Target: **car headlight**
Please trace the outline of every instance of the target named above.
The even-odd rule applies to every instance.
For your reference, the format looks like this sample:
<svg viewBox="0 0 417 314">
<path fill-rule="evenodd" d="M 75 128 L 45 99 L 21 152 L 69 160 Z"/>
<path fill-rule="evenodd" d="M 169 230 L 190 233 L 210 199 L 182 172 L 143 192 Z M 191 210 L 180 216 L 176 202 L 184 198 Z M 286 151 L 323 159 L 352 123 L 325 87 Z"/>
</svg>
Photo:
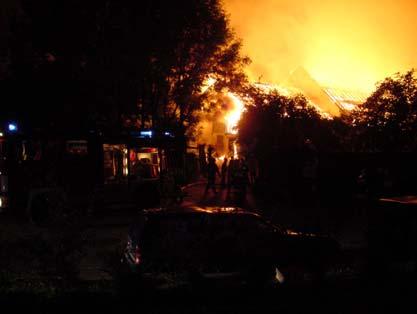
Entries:
<svg viewBox="0 0 417 314">
<path fill-rule="evenodd" d="M 0 196 L 0 208 L 5 208 L 7 204 L 7 201 L 6 197 L 2 196 Z"/>
<path fill-rule="evenodd" d="M 278 268 L 275 268 L 275 280 L 279 283 L 281 284 L 285 282 L 285 278 L 283 274 L 280 272 Z"/>
</svg>

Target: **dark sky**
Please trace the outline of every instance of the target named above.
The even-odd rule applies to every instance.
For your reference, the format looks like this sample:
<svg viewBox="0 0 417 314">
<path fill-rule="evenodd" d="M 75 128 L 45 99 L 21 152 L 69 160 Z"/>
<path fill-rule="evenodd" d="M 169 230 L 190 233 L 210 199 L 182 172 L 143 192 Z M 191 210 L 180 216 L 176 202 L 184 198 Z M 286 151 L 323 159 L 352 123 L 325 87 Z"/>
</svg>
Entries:
<svg viewBox="0 0 417 314">
<path fill-rule="evenodd" d="M 19 9 L 18 0 L 1 0 L 0 2 L 0 53 L 4 52 L 2 51 L 1 51 L 7 47 L 7 39 L 9 35 L 10 27 L 10 21 L 11 17 L 18 13 Z"/>
</svg>

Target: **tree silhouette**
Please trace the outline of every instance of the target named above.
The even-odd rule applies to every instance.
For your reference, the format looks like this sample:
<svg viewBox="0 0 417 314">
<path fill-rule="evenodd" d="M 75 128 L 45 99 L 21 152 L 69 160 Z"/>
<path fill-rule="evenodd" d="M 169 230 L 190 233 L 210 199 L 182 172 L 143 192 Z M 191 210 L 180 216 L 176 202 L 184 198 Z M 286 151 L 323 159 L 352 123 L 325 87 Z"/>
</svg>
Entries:
<svg viewBox="0 0 417 314">
<path fill-rule="evenodd" d="M 15 19 L 12 35 L 12 67 L 15 90 L 24 89 L 30 92 L 13 97 L 14 107 L 22 114 L 27 114 L 29 120 L 36 116 L 45 122 L 60 121 L 60 125 L 88 124 L 105 125 L 115 129 L 120 126 L 124 115 L 134 116 L 138 126 L 151 126 L 157 128 L 174 128 L 183 135 L 196 121 L 195 111 L 199 109 L 206 96 L 199 92 L 203 83 L 208 77 L 216 77 L 218 88 L 237 84 L 244 78 L 242 67 L 248 60 L 240 56 L 240 43 L 235 38 L 219 0 L 182 0 L 176 1 L 148 0 L 141 1 L 131 0 L 84 1 L 78 0 L 23 0 L 21 16 Z M 31 106 L 33 102 L 39 103 L 36 109 Z"/>
<path fill-rule="evenodd" d="M 307 138 L 314 142 L 318 149 L 325 151 L 341 150 L 339 137 L 342 133 L 343 127 L 339 126 L 344 123 L 338 119 L 329 120 L 322 117 L 315 108 L 310 105 L 304 96 L 298 95 L 291 97 L 282 96 L 277 92 L 267 93 L 255 88 L 250 91 L 250 98 L 252 102 L 243 115 L 239 125 L 239 142 L 258 157 L 270 158 L 274 159 L 278 152 L 285 153 L 297 151 L 304 143 Z"/>
<path fill-rule="evenodd" d="M 403 74 L 399 73 L 392 77 L 387 78 L 378 85 L 376 90 L 359 109 L 353 114 L 354 130 L 357 134 L 356 145 L 359 150 L 370 151 L 381 151 L 385 152 L 394 151 L 415 151 L 417 147 L 417 81 L 413 70 Z"/>
</svg>

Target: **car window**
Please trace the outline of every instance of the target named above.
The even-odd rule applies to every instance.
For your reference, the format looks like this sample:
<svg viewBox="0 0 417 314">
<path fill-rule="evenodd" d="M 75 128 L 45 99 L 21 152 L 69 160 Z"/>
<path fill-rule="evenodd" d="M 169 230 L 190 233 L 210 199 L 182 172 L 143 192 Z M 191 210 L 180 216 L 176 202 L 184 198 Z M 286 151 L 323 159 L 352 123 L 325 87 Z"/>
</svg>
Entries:
<svg viewBox="0 0 417 314">
<path fill-rule="evenodd" d="M 270 233 L 272 226 L 265 222 L 257 216 L 251 215 L 212 215 L 202 214 L 200 215 L 179 215 L 156 217 L 148 220 L 145 226 L 144 239 L 141 245 L 145 254 L 155 260 L 169 260 L 173 262 L 179 262 L 184 263 L 199 261 L 236 261 L 241 260 L 246 256 L 258 254 L 261 246 L 267 242 L 267 238 Z"/>
<path fill-rule="evenodd" d="M 179 215 L 179 216 L 158 217 L 157 219 L 150 219 L 145 228 L 145 234 L 144 249 L 146 253 L 155 256 L 160 256 L 185 259 L 191 258 L 197 248 L 201 248 L 204 230 L 204 217 L 196 215 L 184 216 Z"/>
<path fill-rule="evenodd" d="M 255 216 L 246 215 L 241 218 L 241 223 L 244 228 L 250 233 L 261 234 L 270 233 L 274 231 L 274 228 L 268 223 L 259 217 Z"/>
<path fill-rule="evenodd" d="M 244 250 L 244 245 L 243 240 L 238 233 L 235 218 L 230 215 L 211 215 L 209 221 L 207 231 L 207 250 L 209 257 L 213 259 L 233 261 L 241 258 Z"/>
<path fill-rule="evenodd" d="M 229 227 L 233 229 L 240 234 L 250 234 L 252 235 L 261 234 L 273 231 L 272 227 L 257 216 L 249 215 L 239 215 L 235 217 L 228 217 L 228 223 Z"/>
</svg>

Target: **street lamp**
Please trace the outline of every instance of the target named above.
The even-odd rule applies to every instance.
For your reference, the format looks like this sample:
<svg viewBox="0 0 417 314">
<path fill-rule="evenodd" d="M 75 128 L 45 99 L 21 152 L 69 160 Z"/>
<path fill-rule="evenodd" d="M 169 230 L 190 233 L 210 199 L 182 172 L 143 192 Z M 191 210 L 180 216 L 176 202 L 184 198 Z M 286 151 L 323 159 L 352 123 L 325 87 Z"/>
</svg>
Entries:
<svg viewBox="0 0 417 314">
<path fill-rule="evenodd" d="M 19 129 L 18 128 L 16 123 L 9 123 L 8 126 L 8 130 L 11 132 L 15 132 Z"/>
</svg>

